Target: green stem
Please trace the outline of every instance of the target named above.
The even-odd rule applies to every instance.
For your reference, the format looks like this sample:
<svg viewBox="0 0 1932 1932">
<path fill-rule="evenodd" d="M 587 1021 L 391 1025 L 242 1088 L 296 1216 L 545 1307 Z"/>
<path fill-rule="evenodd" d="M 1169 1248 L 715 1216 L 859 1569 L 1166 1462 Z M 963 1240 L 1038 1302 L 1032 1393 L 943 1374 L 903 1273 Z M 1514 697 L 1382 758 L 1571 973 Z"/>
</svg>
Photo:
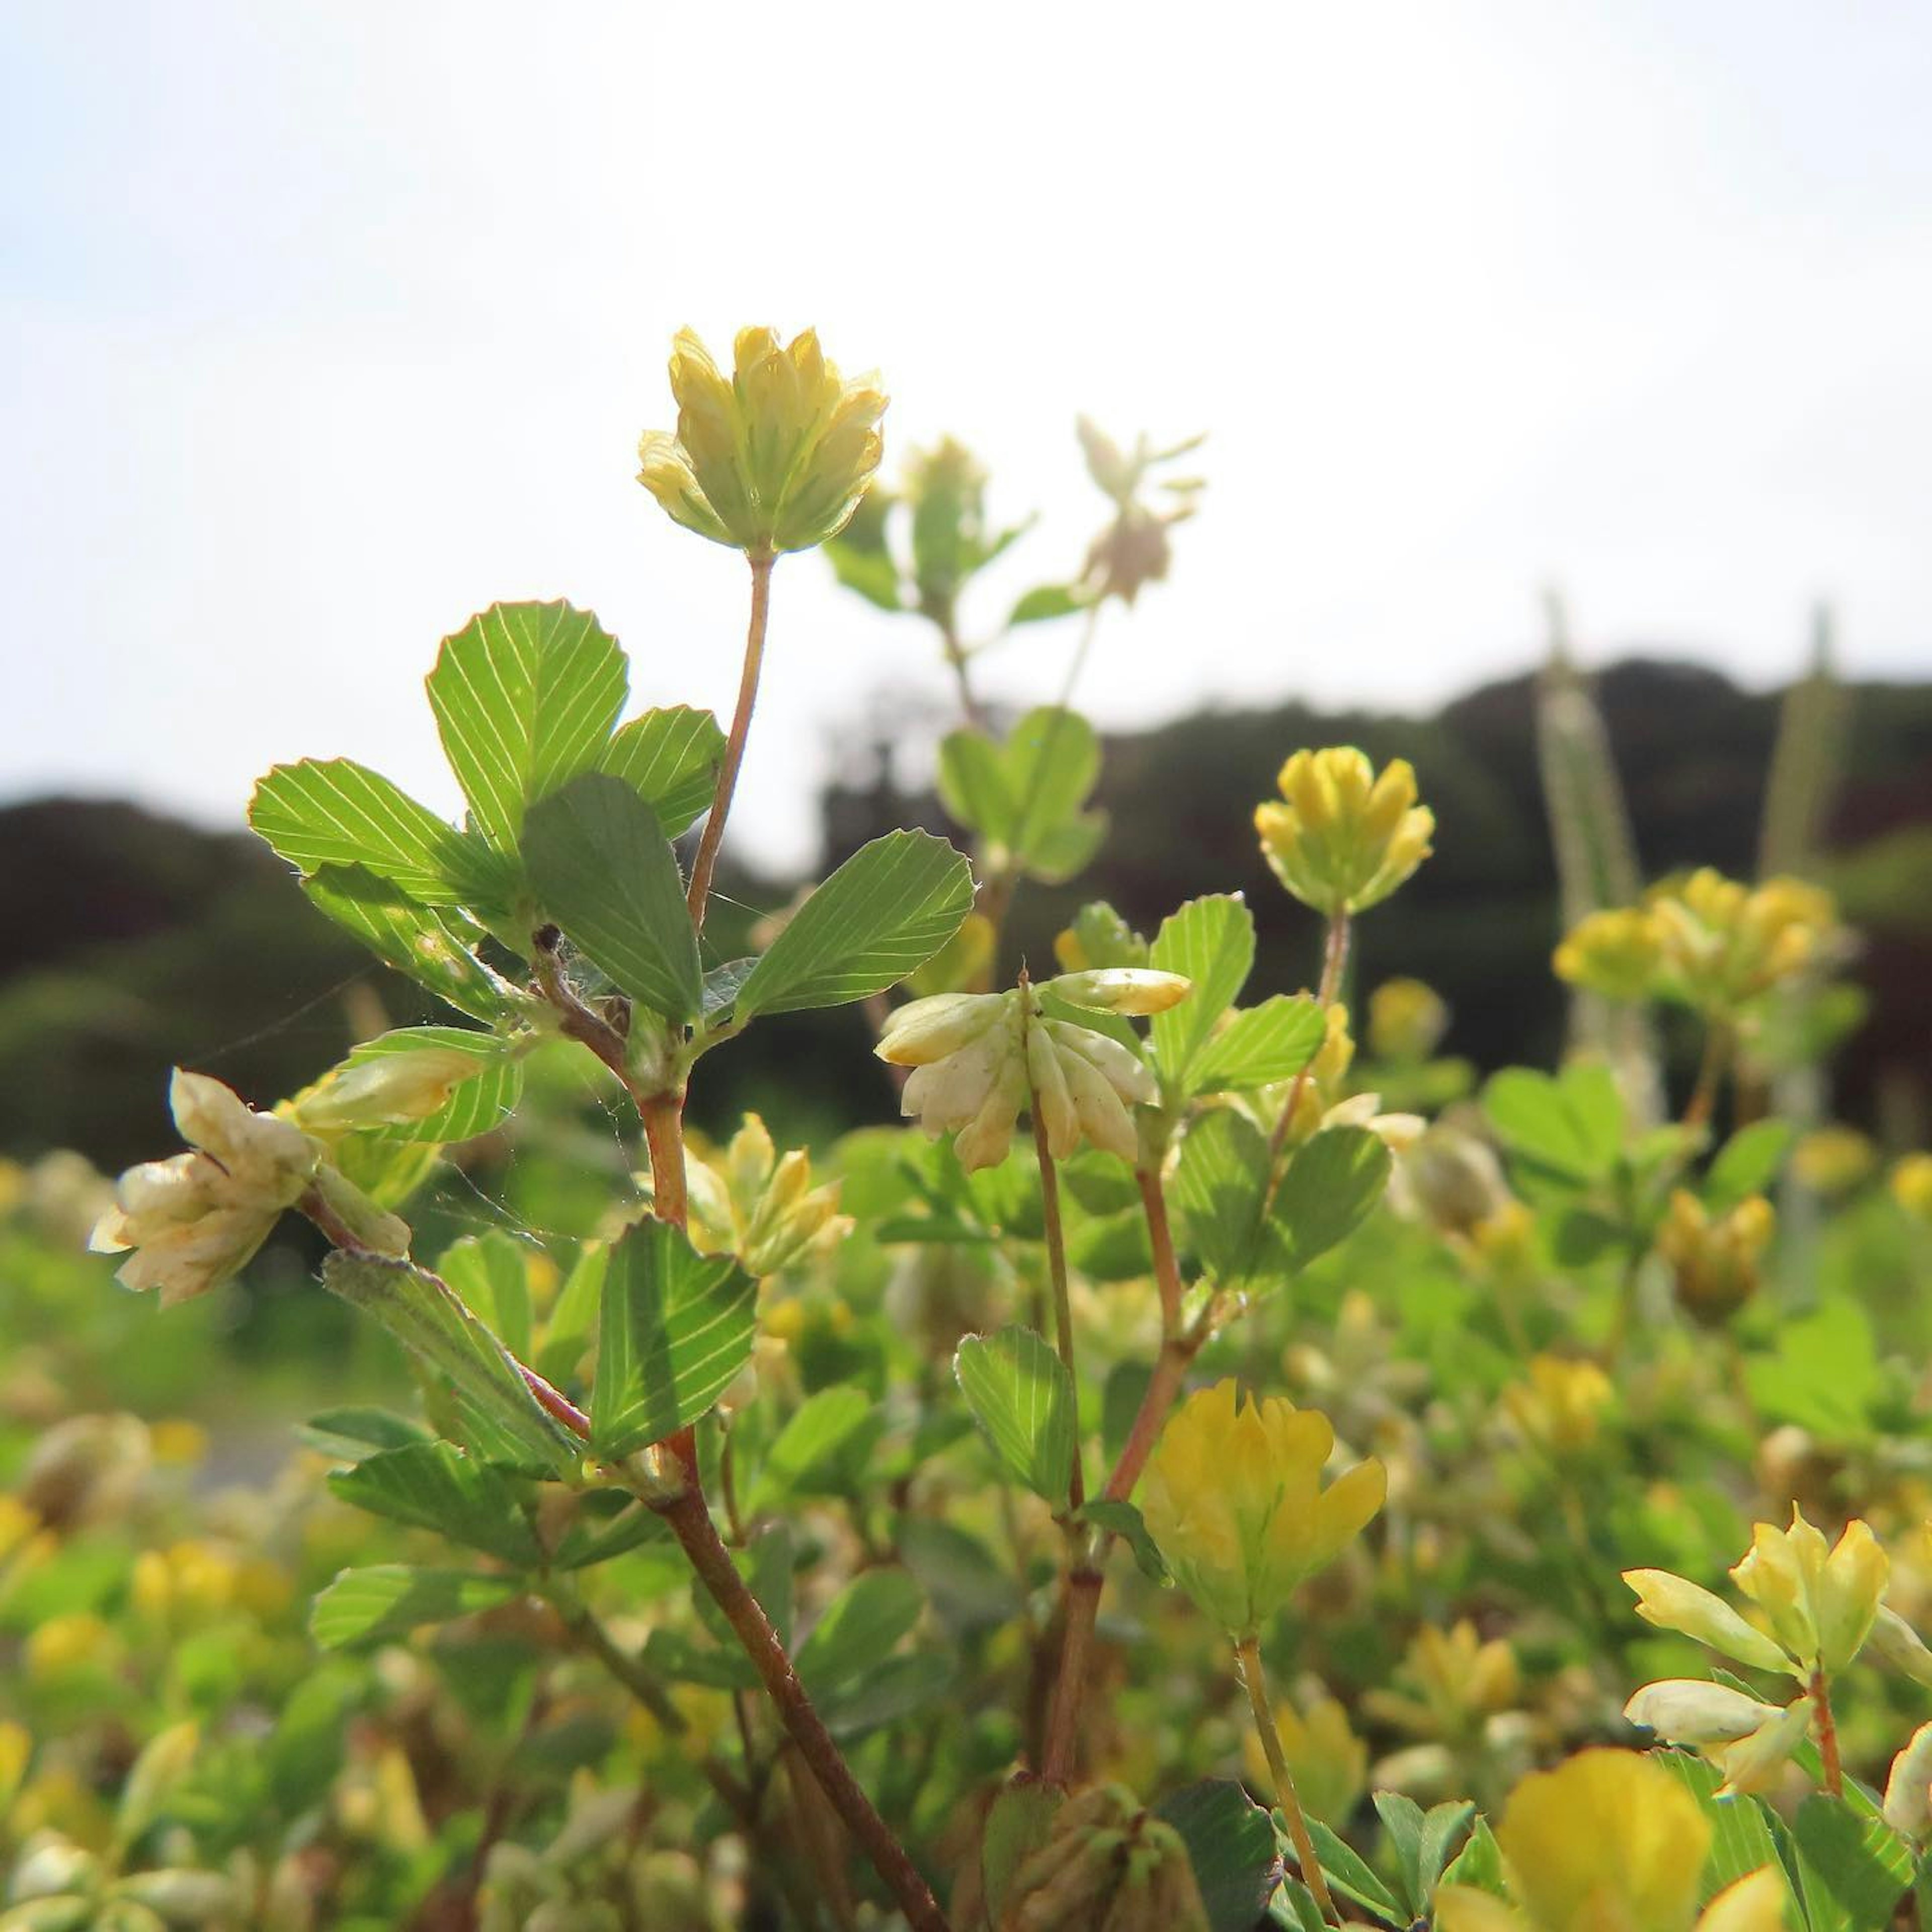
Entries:
<svg viewBox="0 0 1932 1932">
<path fill-rule="evenodd" d="M 1040 1168 L 1046 1250 L 1054 1306 L 1058 1352 L 1067 1372 L 1070 1385 L 1078 1388 L 1074 1336 L 1056 1164 L 1050 1151 L 1046 1131 L 1040 1116 L 1037 1093 L 1029 1086 L 1033 1132 Z M 1081 1460 L 1076 1441 L 1070 1477 L 1070 1507 L 1077 1512 L 1084 1499 Z"/>
<path fill-rule="evenodd" d="M 752 586 L 749 621 L 736 705 L 713 796 L 694 862 L 686 899 L 694 929 L 702 933 L 717 856 L 735 791 L 755 703 L 768 626 L 770 579 L 776 558 L 772 554 L 748 554 Z"/>
<path fill-rule="evenodd" d="M 1345 906 L 1331 914 L 1324 937 L 1323 968 L 1317 996 L 1318 1004 L 1324 1014 L 1338 998 L 1346 964 L 1352 934 L 1351 916 Z M 1296 1075 L 1285 1106 L 1273 1131 L 1270 1149 L 1270 1192 L 1277 1181 L 1288 1134 L 1292 1131 L 1298 1105 L 1324 1040 Z"/>
<path fill-rule="evenodd" d="M 1286 1821 L 1303 1879 L 1324 1916 L 1333 1924 L 1342 1923 L 1322 1872 L 1300 1804 L 1268 1697 L 1257 1637 L 1248 1636 L 1237 1645 L 1239 1672 L 1246 1690 L 1253 1717 L 1273 1779 L 1277 1804 Z"/>
<path fill-rule="evenodd" d="M 1731 1034 L 1728 1025 L 1714 1019 L 1708 1024 L 1696 1080 L 1681 1123 L 1687 1129 L 1700 1129 L 1708 1125 L 1730 1055 Z"/>
</svg>

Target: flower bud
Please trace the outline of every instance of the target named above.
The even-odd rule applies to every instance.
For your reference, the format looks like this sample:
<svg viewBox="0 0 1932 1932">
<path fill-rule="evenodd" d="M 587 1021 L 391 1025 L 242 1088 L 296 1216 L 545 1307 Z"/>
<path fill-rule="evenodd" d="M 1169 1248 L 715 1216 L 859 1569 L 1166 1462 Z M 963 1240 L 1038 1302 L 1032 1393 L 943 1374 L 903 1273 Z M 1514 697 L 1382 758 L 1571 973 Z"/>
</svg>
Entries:
<svg viewBox="0 0 1932 1932">
<path fill-rule="evenodd" d="M 1144 968 L 1113 967 L 1066 974 L 1045 982 L 1040 988 L 1070 1005 L 1127 1016 L 1143 1016 L 1166 1011 L 1187 997 L 1192 990 L 1192 982 L 1183 975 Z"/>
<path fill-rule="evenodd" d="M 1687 1634 L 1739 1663 L 1773 1671 L 1790 1669 L 1790 1663 L 1779 1643 L 1751 1625 L 1720 1598 L 1685 1579 L 1660 1570 L 1637 1569 L 1623 1572 L 1623 1580 L 1636 1592 L 1638 1614 L 1652 1625 Z"/>
<path fill-rule="evenodd" d="M 1354 1466 L 1324 1491 L 1318 1480 L 1335 1444 L 1327 1418 L 1276 1396 L 1243 1404 L 1232 1378 L 1189 1396 L 1171 1415 L 1148 1466 L 1143 1484 L 1143 1515 L 1173 1574 L 1198 1605 L 1238 1639 L 1250 1636 L 1284 1605 L 1299 1582 L 1328 1564 L 1380 1509 L 1386 1492 L 1386 1472 L 1372 1457 Z"/>
<path fill-rule="evenodd" d="M 1674 1191 L 1657 1243 L 1658 1252 L 1671 1266 L 1678 1302 L 1696 1320 L 1706 1326 L 1719 1326 L 1749 1299 L 1760 1284 L 1759 1261 L 1775 1228 L 1775 1212 L 1762 1196 L 1751 1196 L 1714 1220 L 1697 1197 L 1681 1188 Z"/>
<path fill-rule="evenodd" d="M 1511 1384 L 1503 1391 L 1503 1400 L 1508 1413 L 1526 1436 L 1546 1450 L 1558 1456 L 1575 1453 L 1592 1444 L 1598 1438 L 1600 1414 L 1615 1398 L 1612 1385 L 1596 1364 L 1538 1354 L 1528 1364 L 1529 1381 Z"/>
<path fill-rule="evenodd" d="M 1184 1843 L 1174 1828 L 1144 1810 L 1125 1786 L 1110 1785 L 1089 1788 L 1069 1799 L 1054 1816 L 1046 1843 L 1021 1862 L 1008 1887 L 999 1922 L 999 1932 L 1207 1932 L 1208 1922 Z"/>
<path fill-rule="evenodd" d="M 1829 1124 L 1802 1136 L 1793 1147 L 1790 1165 L 1792 1175 L 1804 1186 L 1827 1198 L 1835 1199 L 1851 1193 L 1870 1177 L 1878 1165 L 1878 1151 L 1870 1138 L 1852 1127 Z"/>
<path fill-rule="evenodd" d="M 1370 1052 L 1376 1058 L 1406 1064 L 1426 1061 L 1434 1052 L 1448 1025 L 1449 1009 L 1439 994 L 1420 980 L 1400 976 L 1379 983 L 1370 996 L 1368 1040 Z"/>
<path fill-rule="evenodd" d="M 814 331 L 807 329 L 785 346 L 767 328 L 746 328 L 736 338 L 734 374 L 728 380 L 694 333 L 681 330 L 675 340 L 669 378 L 680 410 L 676 434 L 648 431 L 640 441 L 639 480 L 674 520 L 709 538 L 760 556 L 810 548 L 838 533 L 850 518 L 878 467 L 883 444 L 876 426 L 887 400 L 872 376 L 847 381 L 821 352 Z"/>
<path fill-rule="evenodd" d="M 1266 802 L 1256 808 L 1254 822 L 1270 866 L 1288 891 L 1312 908 L 1330 917 L 1357 914 L 1384 899 L 1407 879 L 1430 853 L 1433 814 L 1418 803 L 1414 775 L 1406 760 L 1394 760 L 1378 778 L 1366 755 L 1352 746 L 1295 752 L 1282 767 L 1278 782 L 1285 802 Z"/>
<path fill-rule="evenodd" d="M 446 1106 L 458 1086 L 481 1072 L 485 1064 L 475 1052 L 448 1047 L 425 1047 L 408 1051 L 378 1054 L 347 1063 L 316 1084 L 296 1102 L 292 1112 L 296 1124 L 311 1132 L 328 1135 L 426 1120 Z"/>
</svg>

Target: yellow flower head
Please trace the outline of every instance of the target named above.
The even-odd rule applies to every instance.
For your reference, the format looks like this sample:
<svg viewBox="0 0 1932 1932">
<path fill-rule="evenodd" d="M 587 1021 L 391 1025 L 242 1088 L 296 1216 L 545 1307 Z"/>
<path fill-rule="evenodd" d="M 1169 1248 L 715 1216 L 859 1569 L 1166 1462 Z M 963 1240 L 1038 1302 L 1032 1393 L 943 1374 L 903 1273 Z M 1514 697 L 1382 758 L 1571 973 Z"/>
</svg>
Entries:
<svg viewBox="0 0 1932 1932">
<path fill-rule="evenodd" d="M 1852 1661 L 1870 1635 L 1889 1579 L 1889 1559 L 1864 1521 L 1853 1519 L 1828 1551 L 1825 1538 L 1794 1505 L 1791 1526 L 1783 1531 L 1765 1522 L 1754 1525 L 1753 1547 L 1730 1573 L 1739 1590 L 1756 1605 L 1778 1641 L 1803 1669 L 1817 1667 L 1833 1673 Z"/>
<path fill-rule="evenodd" d="M 878 470 L 883 446 L 878 425 L 888 400 L 872 375 L 848 381 L 822 353 L 814 332 L 808 328 L 784 346 L 769 328 L 745 328 L 736 338 L 734 372 L 728 377 L 692 331 L 679 332 L 668 370 L 679 412 L 677 432 L 647 431 L 640 441 L 639 480 L 675 520 L 712 540 L 760 556 L 810 548 L 836 534 L 848 520 Z"/>
<path fill-rule="evenodd" d="M 1762 1196 L 1751 1196 L 1714 1219 L 1697 1197 L 1682 1189 L 1674 1191 L 1657 1243 L 1658 1251 L 1672 1269 L 1678 1302 L 1697 1320 L 1707 1325 L 1718 1326 L 1751 1297 L 1760 1283 L 1759 1263 L 1776 1227 L 1774 1210 Z"/>
<path fill-rule="evenodd" d="M 768 1277 L 810 1251 L 831 1246 L 850 1230 L 851 1219 L 838 1212 L 841 1182 L 812 1188 L 809 1153 L 794 1149 L 779 1156 L 760 1115 L 748 1113 L 728 1147 L 712 1158 L 688 1154 L 687 1171 L 694 1242 L 704 1252 L 733 1252 L 754 1276 Z"/>
<path fill-rule="evenodd" d="M 1892 1169 L 1888 1184 L 1894 1201 L 1906 1213 L 1932 1226 L 1932 1153 L 1916 1152 L 1901 1158 Z"/>
<path fill-rule="evenodd" d="M 1839 932 L 1834 903 L 1828 893 L 1795 879 L 1778 877 L 1754 890 L 1706 868 L 1681 880 L 1666 882 L 1649 894 L 1648 904 L 1660 937 L 1664 991 L 1706 1013 L 1729 1013 L 1766 991 L 1804 974 L 1825 954 Z"/>
<path fill-rule="evenodd" d="M 1268 862 L 1288 891 L 1313 909 L 1330 916 L 1360 912 L 1387 898 L 1411 875 L 1430 852 L 1434 820 L 1430 808 L 1418 804 L 1414 774 L 1407 760 L 1396 759 L 1378 778 L 1368 758 L 1352 746 L 1297 752 L 1285 763 L 1277 778 L 1283 802 L 1267 801 L 1256 808 L 1254 820 Z"/>
<path fill-rule="evenodd" d="M 1330 1562 L 1382 1507 L 1387 1473 L 1372 1457 L 1350 1468 L 1324 1491 L 1319 1479 L 1335 1444 L 1332 1426 L 1318 1412 L 1298 1409 L 1281 1396 L 1243 1402 L 1232 1378 L 1190 1396 L 1170 1418 L 1143 1478 L 1142 1506 L 1147 1524 L 1175 1576 L 1198 1606 L 1238 1638 L 1250 1636 L 1284 1604 L 1298 1583 Z"/>
<path fill-rule="evenodd" d="M 1440 995 L 1421 980 L 1399 976 L 1379 983 L 1370 996 L 1368 1040 L 1371 1052 L 1376 1058 L 1405 1063 L 1424 1061 L 1434 1052 L 1449 1024 L 1449 1009 Z"/>
<path fill-rule="evenodd" d="M 1466 1739 L 1480 1730 L 1487 1717 L 1514 1706 L 1521 1692 L 1520 1672 L 1511 1644 L 1504 1637 L 1484 1640 L 1473 1622 L 1465 1617 L 1446 1630 L 1433 1625 L 1422 1626 L 1411 1640 L 1396 1676 L 1400 1690 L 1372 1689 L 1365 1698 L 1365 1708 L 1378 1718 L 1420 1738 L 1453 1741 Z"/>
<path fill-rule="evenodd" d="M 1803 1186 L 1820 1195 L 1834 1198 L 1851 1192 L 1869 1178 L 1879 1164 L 1878 1150 L 1868 1136 L 1848 1126 L 1829 1124 L 1802 1136 L 1793 1148 L 1791 1162 L 1792 1174 Z"/>
<path fill-rule="evenodd" d="M 1628 908 L 1598 911 L 1585 917 L 1556 949 L 1552 963 L 1557 975 L 1568 982 L 1616 1000 L 1631 1000 L 1650 996 L 1663 958 L 1663 938 L 1655 920 L 1646 909 Z"/>
<path fill-rule="evenodd" d="M 1510 1415 L 1526 1436 L 1546 1450 L 1561 1455 L 1586 1448 L 1597 1439 L 1601 1414 L 1613 1400 L 1615 1392 L 1607 1376 L 1593 1363 L 1538 1353 L 1528 1362 L 1528 1381 L 1506 1388 L 1502 1398 Z"/>
</svg>

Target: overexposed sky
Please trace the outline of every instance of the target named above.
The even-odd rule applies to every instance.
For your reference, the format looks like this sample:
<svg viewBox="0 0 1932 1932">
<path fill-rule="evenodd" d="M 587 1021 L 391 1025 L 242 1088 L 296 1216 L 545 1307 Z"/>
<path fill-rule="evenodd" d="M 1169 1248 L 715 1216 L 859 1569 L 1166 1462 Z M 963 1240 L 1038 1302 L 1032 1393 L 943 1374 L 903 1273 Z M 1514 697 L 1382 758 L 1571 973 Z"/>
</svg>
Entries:
<svg viewBox="0 0 1932 1932">
<path fill-rule="evenodd" d="M 670 524 L 633 481 L 637 434 L 673 418 L 662 365 L 674 329 L 816 325 L 836 358 L 885 375 L 889 458 L 950 430 L 989 464 L 999 512 L 1043 514 L 977 614 L 1076 565 L 1100 512 L 1070 433 L 1082 409 L 1121 435 L 1210 430 L 1202 514 L 1178 534 L 1175 576 L 1103 629 L 1082 701 L 1107 724 L 1153 719 L 1210 698 L 1423 705 L 1529 661 L 1544 582 L 1564 586 L 1587 655 L 1670 645 L 1763 683 L 1798 664 L 1810 602 L 1833 597 L 1851 673 L 1932 674 L 1932 12 L 1904 1 L 1834 8 L 1792 0 L 1286 0 L 1283 4 L 682 5 L 612 0 L 0 0 L 0 561 L 10 603 L 0 694 L 0 798 L 55 788 L 129 794 L 214 824 L 237 821 L 257 772 L 298 754 L 354 754 L 453 810 L 420 682 L 440 635 L 495 598 L 564 595 L 596 610 L 632 652 L 636 700 L 730 705 L 742 622 L 742 565 Z M 944 692 L 921 628 L 871 613 L 809 556 L 780 566 L 766 689 L 734 823 L 758 859 L 808 859 L 830 733 L 886 682 Z M 996 695 L 1050 698 L 1074 642 L 1064 625 L 1036 629 L 983 668 Z"/>
</svg>

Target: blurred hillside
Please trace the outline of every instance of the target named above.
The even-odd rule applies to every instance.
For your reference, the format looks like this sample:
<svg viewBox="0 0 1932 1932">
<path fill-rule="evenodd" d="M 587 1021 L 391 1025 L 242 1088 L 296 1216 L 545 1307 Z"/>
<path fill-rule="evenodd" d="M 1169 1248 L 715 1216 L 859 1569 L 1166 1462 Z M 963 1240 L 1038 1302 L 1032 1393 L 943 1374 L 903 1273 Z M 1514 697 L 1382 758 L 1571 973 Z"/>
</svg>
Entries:
<svg viewBox="0 0 1932 1932">
<path fill-rule="evenodd" d="M 109 1169 L 166 1150 L 166 1072 L 176 1062 L 210 1071 L 259 1101 L 292 1091 L 368 1030 L 427 1016 L 422 998 L 314 913 L 277 860 L 247 834 L 213 835 L 123 805 L 51 799 L 0 810 L 0 878 L 16 917 L 0 932 L 0 1150 L 17 1154 L 72 1144 Z M 1255 992 L 1292 988 L 1310 975 L 1318 940 L 1312 919 L 1282 893 L 1260 862 L 1248 822 L 1286 753 L 1302 745 L 1352 741 L 1376 759 L 1408 756 L 1438 818 L 1437 852 L 1388 913 L 1363 922 L 1358 960 L 1361 983 L 1408 972 L 1436 984 L 1455 1010 L 1448 1047 L 1482 1065 L 1546 1061 L 1560 1047 L 1564 1002 L 1546 964 L 1561 922 L 1534 742 L 1535 680 L 1528 676 L 1484 687 L 1426 719 L 1284 706 L 1264 712 L 1209 712 L 1108 742 L 1100 796 L 1113 822 L 1096 867 L 1076 887 L 1022 894 L 1012 925 L 1012 959 L 1049 960 L 1052 934 L 1084 899 L 1104 896 L 1145 930 L 1184 898 L 1208 890 L 1243 890 L 1256 910 L 1262 946 Z M 1910 1129 L 1925 1102 L 1932 981 L 1932 686 L 1853 686 L 1846 746 L 1822 822 L 1822 871 L 1866 940 L 1855 972 L 1873 999 L 1870 1019 L 1840 1057 L 1838 1111 L 1868 1124 Z M 1646 876 L 1699 862 L 1754 873 L 1780 701 L 1683 664 L 1628 661 L 1597 681 Z M 706 1097 L 717 1125 L 755 1105 L 799 1138 L 889 1110 L 889 1088 L 853 1071 L 866 1036 L 852 1014 L 776 1022 L 717 1060 Z M 896 824 L 950 830 L 934 797 L 900 772 L 895 741 L 842 748 L 848 778 L 823 800 L 826 864 Z M 790 884 L 726 874 L 724 926 L 784 903 Z M 741 950 L 742 932 L 718 931 L 721 946 Z"/>
</svg>

